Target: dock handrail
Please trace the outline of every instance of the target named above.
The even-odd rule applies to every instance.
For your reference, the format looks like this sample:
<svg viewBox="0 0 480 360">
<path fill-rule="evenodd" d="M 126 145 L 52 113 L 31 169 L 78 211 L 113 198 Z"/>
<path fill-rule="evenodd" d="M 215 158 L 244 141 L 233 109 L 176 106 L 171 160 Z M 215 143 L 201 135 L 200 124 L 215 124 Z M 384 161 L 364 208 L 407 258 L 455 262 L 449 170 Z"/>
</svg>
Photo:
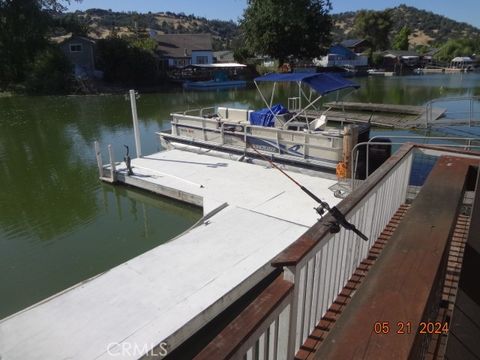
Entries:
<svg viewBox="0 0 480 360">
<path fill-rule="evenodd" d="M 369 169 L 370 160 L 369 155 L 369 150 L 371 145 L 396 146 L 404 144 L 406 142 L 393 141 L 395 142 L 382 142 L 374 141 L 381 138 L 396 139 L 403 139 L 411 141 L 419 141 L 417 140 L 429 141 L 428 145 L 456 148 L 462 148 L 466 150 L 471 150 L 474 148 L 480 148 L 480 137 L 431 137 L 412 135 L 391 135 L 385 136 L 380 135 L 371 137 L 367 142 L 358 143 L 352 148 L 351 156 L 354 166 L 352 166 L 350 177 L 351 181 L 352 191 L 355 187 L 356 183 L 356 174 L 359 152 L 359 147 L 366 146 L 366 161 L 365 165 L 366 169 L 365 173 L 367 178 L 370 176 Z M 465 142 L 465 144 L 446 144 L 442 142 L 454 142 L 458 141 Z M 479 144 L 475 146 L 474 141 Z"/>
<path fill-rule="evenodd" d="M 328 215 L 313 226 L 295 242 L 273 260 L 272 266 L 284 268 L 285 277 L 295 284 L 290 323 L 290 334 L 296 334 L 290 336 L 288 358 L 293 358 L 350 277 L 352 273 L 364 258 L 383 229 L 406 198 L 414 145 L 405 143 L 399 151 L 382 165 L 379 170 L 360 186 L 355 192 L 338 204 L 337 208 L 369 238 L 368 242 L 362 241 L 351 232 L 342 228 L 338 234 L 330 233 L 330 225 L 333 219 Z"/>
<path fill-rule="evenodd" d="M 389 243 L 368 274 L 369 286 L 360 287 L 348 305 L 350 311 L 344 312 L 329 335 L 334 341 L 325 341 L 316 356 L 327 359 L 368 358 L 381 359 L 386 358 L 423 359 L 429 348 L 429 334 L 440 333 L 425 329 L 434 325 L 444 333 L 445 322 L 436 321 L 442 297 L 442 289 L 448 262 L 448 247 L 464 197 L 464 191 L 472 177 L 469 167 L 479 160 L 446 156 L 439 159 L 425 185 L 391 238 Z"/>
<path fill-rule="evenodd" d="M 250 359 L 282 359 L 286 353 L 286 340 L 289 317 L 289 310 L 293 289 L 293 284 L 287 281 L 280 275 L 240 314 L 211 342 L 193 359 L 196 360 L 225 359 L 246 357 Z"/>
</svg>

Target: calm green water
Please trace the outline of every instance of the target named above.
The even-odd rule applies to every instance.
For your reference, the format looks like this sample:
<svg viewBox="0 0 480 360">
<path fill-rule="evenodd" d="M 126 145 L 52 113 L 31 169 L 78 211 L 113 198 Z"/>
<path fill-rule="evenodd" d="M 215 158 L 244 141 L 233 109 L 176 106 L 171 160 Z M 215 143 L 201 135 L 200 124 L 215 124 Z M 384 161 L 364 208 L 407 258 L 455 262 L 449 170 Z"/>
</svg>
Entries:
<svg viewBox="0 0 480 360">
<path fill-rule="evenodd" d="M 113 143 L 116 160 L 124 157 L 123 143 L 134 149 L 129 103 L 123 96 L 87 96 L 83 97 L 22 97 L 0 98 L 0 319 L 80 281 L 109 269 L 164 242 L 185 230 L 201 216 L 201 210 L 193 207 L 132 190 L 99 183 L 92 142 L 100 140 L 105 154 L 106 144 Z M 452 95 L 480 95 L 480 74 L 444 75 L 392 78 L 362 78 L 355 80 L 363 86 L 360 90 L 347 96 L 344 100 L 411 104 L 420 105 L 433 98 Z M 169 112 L 216 105 L 250 108 L 263 107 L 262 100 L 253 89 L 200 92 L 186 92 L 179 90 L 170 93 L 141 95 L 138 104 L 144 154 L 160 150 L 154 131 L 167 128 Z M 285 99 L 290 90 L 285 87 L 280 87 L 280 99 Z"/>
</svg>

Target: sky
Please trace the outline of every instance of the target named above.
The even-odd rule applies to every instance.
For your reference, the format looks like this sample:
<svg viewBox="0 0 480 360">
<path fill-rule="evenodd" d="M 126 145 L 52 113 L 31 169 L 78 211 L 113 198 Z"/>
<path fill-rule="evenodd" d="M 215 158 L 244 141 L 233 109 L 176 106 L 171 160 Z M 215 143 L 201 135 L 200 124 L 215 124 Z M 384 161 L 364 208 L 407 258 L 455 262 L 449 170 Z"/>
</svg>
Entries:
<svg viewBox="0 0 480 360">
<path fill-rule="evenodd" d="M 129 0 L 84 0 L 79 3 L 73 0 L 69 7 L 69 11 L 82 10 L 93 8 L 110 9 L 114 11 L 134 11 L 142 13 L 150 11 L 152 12 L 169 11 L 177 13 L 182 12 L 188 15 L 192 14 L 210 19 L 232 20 L 236 21 L 241 17 L 247 2 L 246 0 L 137 0 L 133 1 Z M 480 0 L 421 0 L 411 1 L 405 0 L 401 1 L 389 0 L 331 0 L 333 7 L 332 13 L 337 13 L 347 11 L 353 11 L 361 9 L 368 9 L 379 10 L 404 4 L 433 12 L 462 22 L 466 22 L 480 28 Z"/>
</svg>

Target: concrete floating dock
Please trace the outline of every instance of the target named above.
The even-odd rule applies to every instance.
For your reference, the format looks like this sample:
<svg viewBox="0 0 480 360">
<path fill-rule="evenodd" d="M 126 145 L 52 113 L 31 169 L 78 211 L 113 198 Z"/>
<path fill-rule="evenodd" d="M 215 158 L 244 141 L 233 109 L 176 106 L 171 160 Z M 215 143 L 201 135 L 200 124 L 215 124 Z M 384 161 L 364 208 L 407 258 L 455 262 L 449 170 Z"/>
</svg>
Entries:
<svg viewBox="0 0 480 360">
<path fill-rule="evenodd" d="M 244 294 L 256 283 L 272 271 L 270 261 L 316 222 L 318 216 L 313 209 L 317 204 L 275 169 L 212 156 L 177 150 L 171 150 L 132 160 L 134 176 L 127 176 L 124 163 L 117 166 L 117 178 L 120 182 L 202 206 L 205 214 L 215 211 L 213 215 L 174 240 L 151 250 L 102 274 L 78 284 L 35 305 L 0 321 L 0 358 L 5 359 L 79 359 L 138 358 L 163 342 L 169 351 L 175 348 Z M 331 205 L 340 202 L 329 189 L 337 180 L 289 172 L 294 178 Z M 123 351 L 127 346 L 131 351 Z"/>
</svg>

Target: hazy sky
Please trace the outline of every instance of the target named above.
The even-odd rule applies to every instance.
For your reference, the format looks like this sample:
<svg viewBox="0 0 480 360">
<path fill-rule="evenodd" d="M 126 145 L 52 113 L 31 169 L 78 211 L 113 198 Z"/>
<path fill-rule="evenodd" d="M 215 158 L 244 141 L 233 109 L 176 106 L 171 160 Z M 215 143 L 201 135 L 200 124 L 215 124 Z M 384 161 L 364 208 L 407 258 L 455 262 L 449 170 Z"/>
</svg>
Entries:
<svg viewBox="0 0 480 360">
<path fill-rule="evenodd" d="M 163 11 L 182 12 L 212 19 L 236 20 L 241 16 L 246 5 L 247 0 L 137 0 L 133 1 L 125 0 L 84 0 L 80 3 L 73 1 L 69 8 L 73 11 L 78 9 L 83 10 L 91 8 L 95 8 L 110 9 L 114 11 L 129 11 L 146 12 L 150 11 L 154 12 Z M 379 10 L 389 7 L 393 7 L 403 3 L 409 5 L 422 9 L 428 10 L 451 18 L 455 20 L 469 23 L 480 28 L 480 0 L 418 0 L 414 1 L 374 0 L 332 0 L 333 9 L 333 13 L 348 11 L 352 11 L 365 8 Z"/>
</svg>

